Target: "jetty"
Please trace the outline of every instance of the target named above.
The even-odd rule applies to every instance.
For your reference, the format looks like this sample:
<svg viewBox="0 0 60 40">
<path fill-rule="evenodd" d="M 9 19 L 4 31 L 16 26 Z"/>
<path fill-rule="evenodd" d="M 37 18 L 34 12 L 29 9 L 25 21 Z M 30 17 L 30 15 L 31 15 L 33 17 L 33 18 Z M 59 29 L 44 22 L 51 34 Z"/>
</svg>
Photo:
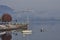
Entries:
<svg viewBox="0 0 60 40">
<path fill-rule="evenodd" d="M 17 24 L 15 25 L 9 24 L 5 25 L 0 25 L 0 31 L 9 31 L 21 29 L 22 30 L 27 30 L 28 26 L 27 28 L 28 24 Z"/>
</svg>

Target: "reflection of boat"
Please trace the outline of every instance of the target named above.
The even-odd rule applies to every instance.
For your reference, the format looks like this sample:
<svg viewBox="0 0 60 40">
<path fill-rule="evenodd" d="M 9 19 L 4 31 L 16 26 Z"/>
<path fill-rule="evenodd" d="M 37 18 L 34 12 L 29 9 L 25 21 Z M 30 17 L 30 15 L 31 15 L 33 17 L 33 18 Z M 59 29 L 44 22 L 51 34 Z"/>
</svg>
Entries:
<svg viewBox="0 0 60 40">
<path fill-rule="evenodd" d="M 22 33 L 24 38 L 26 35 L 28 35 L 32 34 L 32 30 L 23 30 Z"/>
</svg>

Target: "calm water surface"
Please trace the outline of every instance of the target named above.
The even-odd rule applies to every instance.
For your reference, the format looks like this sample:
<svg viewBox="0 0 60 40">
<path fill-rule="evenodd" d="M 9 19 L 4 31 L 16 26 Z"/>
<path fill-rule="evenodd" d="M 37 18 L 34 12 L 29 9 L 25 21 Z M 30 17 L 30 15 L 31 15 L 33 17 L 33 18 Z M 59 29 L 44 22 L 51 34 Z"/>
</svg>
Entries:
<svg viewBox="0 0 60 40">
<path fill-rule="evenodd" d="M 12 35 L 12 40 L 60 40 L 60 21 L 30 21 L 29 24 L 29 29 L 32 30 L 32 34 L 30 35 L 26 35 L 24 38 L 23 35 L 21 32 L 13 32 Z M 43 27 L 45 30 L 48 30 L 44 32 L 40 32 L 40 29 Z M 16 33 L 17 33 L 17 34 L 16 35 Z M 0 40 L 1 40 L 1 39 L 0 38 Z"/>
<path fill-rule="evenodd" d="M 47 21 L 49 22 L 45 21 L 39 22 L 41 21 L 37 22 L 32 22 L 31 20 L 29 28 L 30 29 L 33 31 L 31 35 L 28 35 L 24 38 L 22 34 L 23 33 L 17 32 L 15 32 L 19 35 L 16 35 L 12 34 L 12 40 L 60 40 L 60 21 Z M 42 32 L 40 32 L 40 30 L 42 27 L 48 31 Z"/>
</svg>

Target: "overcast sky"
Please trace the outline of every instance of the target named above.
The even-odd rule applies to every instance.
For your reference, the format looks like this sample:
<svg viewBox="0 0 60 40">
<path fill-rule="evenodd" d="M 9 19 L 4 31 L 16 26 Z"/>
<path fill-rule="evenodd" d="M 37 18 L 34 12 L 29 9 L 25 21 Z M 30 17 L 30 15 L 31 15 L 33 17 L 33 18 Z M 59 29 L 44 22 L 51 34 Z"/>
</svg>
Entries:
<svg viewBox="0 0 60 40">
<path fill-rule="evenodd" d="M 39 12 L 42 11 L 43 13 L 42 14 L 41 13 L 35 13 L 37 16 L 41 16 L 41 17 L 50 17 L 50 16 L 53 16 L 53 17 L 60 17 L 60 12 L 59 11 L 60 11 L 60 0 L 0 0 L 0 5 L 5 5 L 11 7 L 12 9 L 14 9 L 18 11 L 22 9 L 33 9 L 34 11 L 39 10 Z M 55 10 L 55 11 L 54 10 Z M 59 11 L 58 11 L 59 10 Z M 46 12 L 45 11 L 46 11 Z M 57 11 L 57 12 L 56 11 Z M 45 13 L 44 12 L 45 12 Z M 57 13 L 58 12 L 58 13 Z M 40 15 L 39 15 L 40 14 Z"/>
</svg>

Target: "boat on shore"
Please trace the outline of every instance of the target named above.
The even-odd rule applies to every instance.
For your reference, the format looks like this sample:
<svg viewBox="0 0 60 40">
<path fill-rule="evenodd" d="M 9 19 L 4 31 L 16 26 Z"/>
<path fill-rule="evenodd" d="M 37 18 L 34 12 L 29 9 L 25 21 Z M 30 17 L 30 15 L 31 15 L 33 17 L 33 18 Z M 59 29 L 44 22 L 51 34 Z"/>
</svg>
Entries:
<svg viewBox="0 0 60 40">
<path fill-rule="evenodd" d="M 23 30 L 27 30 L 27 28 L 28 24 L 7 24 L 3 25 L 4 24 L 0 25 L 0 31 L 9 31 L 21 29 Z"/>
</svg>

